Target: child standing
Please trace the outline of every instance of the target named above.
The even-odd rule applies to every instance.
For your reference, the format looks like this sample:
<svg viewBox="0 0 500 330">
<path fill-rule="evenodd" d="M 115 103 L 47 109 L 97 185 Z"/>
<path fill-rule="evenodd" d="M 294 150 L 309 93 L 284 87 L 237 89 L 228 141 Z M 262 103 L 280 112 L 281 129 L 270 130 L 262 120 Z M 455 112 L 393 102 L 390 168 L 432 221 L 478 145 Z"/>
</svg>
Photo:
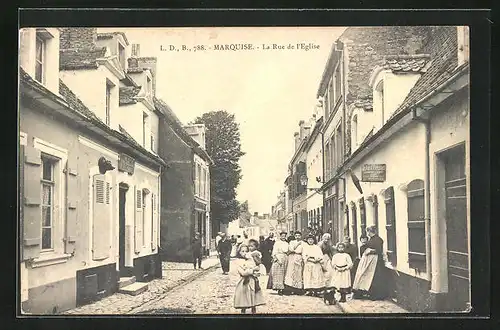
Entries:
<svg viewBox="0 0 500 330">
<path fill-rule="evenodd" d="M 263 305 L 265 304 L 263 294 L 258 279 L 261 260 L 261 255 L 259 251 L 257 251 L 258 243 L 254 240 L 249 240 L 249 247 L 241 246 L 240 253 L 240 258 L 238 261 L 238 272 L 241 278 L 236 287 L 234 298 L 234 307 L 237 309 L 241 309 L 242 314 L 246 313 L 246 308 L 251 308 L 252 315 L 256 313 L 256 306 Z"/>
<path fill-rule="evenodd" d="M 335 288 L 340 293 L 341 297 L 340 302 L 346 302 L 346 294 L 348 293 L 351 286 L 351 277 L 350 270 L 353 265 L 352 260 L 349 254 L 345 252 L 345 243 L 337 243 L 337 252 L 332 258 L 332 263 L 333 273 L 331 286 Z"/>
</svg>

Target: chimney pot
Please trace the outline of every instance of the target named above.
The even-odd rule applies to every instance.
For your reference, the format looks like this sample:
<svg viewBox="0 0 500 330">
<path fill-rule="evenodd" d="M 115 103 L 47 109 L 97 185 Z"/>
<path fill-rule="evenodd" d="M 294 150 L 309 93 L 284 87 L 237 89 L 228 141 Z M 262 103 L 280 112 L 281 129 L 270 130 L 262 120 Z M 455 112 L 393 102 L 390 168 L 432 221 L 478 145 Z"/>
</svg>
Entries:
<svg viewBox="0 0 500 330">
<path fill-rule="evenodd" d="M 131 56 L 134 57 L 139 57 L 140 55 L 140 44 L 132 44 L 131 52 Z"/>
</svg>

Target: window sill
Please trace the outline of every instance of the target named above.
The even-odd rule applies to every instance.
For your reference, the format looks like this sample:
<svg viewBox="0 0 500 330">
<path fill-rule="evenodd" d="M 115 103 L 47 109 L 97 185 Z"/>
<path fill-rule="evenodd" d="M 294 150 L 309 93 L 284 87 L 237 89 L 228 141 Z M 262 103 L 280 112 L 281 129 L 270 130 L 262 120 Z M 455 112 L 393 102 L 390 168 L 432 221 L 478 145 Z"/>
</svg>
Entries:
<svg viewBox="0 0 500 330">
<path fill-rule="evenodd" d="M 69 254 L 47 253 L 48 254 L 43 254 L 39 257 L 33 260 L 32 259 L 31 266 L 32 268 L 36 268 L 48 266 L 58 264 L 65 263 L 72 256 Z"/>
</svg>

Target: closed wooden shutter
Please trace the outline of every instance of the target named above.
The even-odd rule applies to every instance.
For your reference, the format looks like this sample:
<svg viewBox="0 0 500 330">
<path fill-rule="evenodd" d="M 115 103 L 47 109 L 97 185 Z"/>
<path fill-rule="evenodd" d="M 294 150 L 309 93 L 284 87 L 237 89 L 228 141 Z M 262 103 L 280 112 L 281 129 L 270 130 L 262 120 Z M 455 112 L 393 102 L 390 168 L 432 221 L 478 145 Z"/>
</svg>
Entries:
<svg viewBox="0 0 500 330">
<path fill-rule="evenodd" d="M 395 267 L 397 264 L 397 252 L 396 229 L 395 204 L 394 195 L 394 191 L 393 187 L 390 187 L 385 190 L 384 195 L 384 199 L 386 210 L 386 221 L 387 243 L 387 251 L 388 259 Z"/>
<path fill-rule="evenodd" d="M 425 220 L 424 213 L 425 215 L 424 196 L 424 181 L 417 179 L 408 184 L 407 196 L 408 200 L 408 244 L 409 248 L 408 257 L 409 266 L 412 268 L 417 269 L 424 272 L 426 268 L 425 233 Z"/>
<path fill-rule="evenodd" d="M 135 253 L 139 253 L 141 250 L 143 244 L 142 240 L 143 230 L 143 207 L 142 194 L 142 190 L 136 187 L 135 190 L 135 210 L 134 233 L 134 247 Z"/>
<path fill-rule="evenodd" d="M 92 246 L 93 260 L 103 260 L 109 257 L 111 247 L 110 242 L 110 218 L 111 214 L 110 209 L 110 183 L 106 181 L 105 175 L 98 174 L 93 176 L 93 193 L 94 197 L 93 202 L 93 235 Z"/>
<path fill-rule="evenodd" d="M 354 244 L 358 247 L 359 247 L 359 239 L 357 231 L 357 211 L 355 203 L 351 202 L 351 215 L 352 223 L 351 221 L 353 240 Z M 359 256 L 359 248 L 357 248 L 356 251 L 356 255 Z"/>
<path fill-rule="evenodd" d="M 23 260 L 28 260 L 33 258 L 37 258 L 40 254 L 41 246 L 41 213 L 40 209 L 41 201 L 41 153 L 39 150 L 29 146 L 25 146 L 24 151 L 23 188 L 24 192 L 23 211 Z"/>
<path fill-rule="evenodd" d="M 65 253 L 70 254 L 74 252 L 76 240 L 77 232 L 78 210 L 78 206 L 79 192 L 78 187 L 79 179 L 76 165 L 76 161 L 69 159 L 67 163 L 66 171 L 67 177 L 67 206 L 66 229 L 64 241 L 65 243 Z"/>
<path fill-rule="evenodd" d="M 152 230 L 151 245 L 152 250 L 155 251 L 157 246 L 157 236 L 158 210 L 157 199 L 157 195 L 153 193 L 151 201 L 152 201 L 152 221 L 151 226 Z"/>
<path fill-rule="evenodd" d="M 364 198 L 361 198 L 359 201 L 360 215 L 360 222 L 361 232 L 361 236 L 366 236 L 366 216 L 365 203 Z"/>
</svg>

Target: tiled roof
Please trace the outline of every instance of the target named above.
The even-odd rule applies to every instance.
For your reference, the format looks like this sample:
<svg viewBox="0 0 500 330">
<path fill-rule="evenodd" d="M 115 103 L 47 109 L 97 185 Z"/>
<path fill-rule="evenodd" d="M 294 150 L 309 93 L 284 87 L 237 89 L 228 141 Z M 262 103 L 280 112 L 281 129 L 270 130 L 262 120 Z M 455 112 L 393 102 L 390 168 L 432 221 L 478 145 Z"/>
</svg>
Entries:
<svg viewBox="0 0 500 330">
<path fill-rule="evenodd" d="M 112 38 L 116 35 L 121 35 L 128 46 L 129 43 L 127 38 L 125 34 L 126 33 L 120 32 L 112 32 L 110 33 L 98 33 L 97 36 L 98 39 L 108 39 Z"/>
<path fill-rule="evenodd" d="M 456 28 L 452 26 L 436 27 L 432 38 L 426 46 L 426 53 L 431 54 L 432 64 L 424 74 L 420 78 L 415 85 L 410 91 L 406 98 L 393 115 L 394 116 L 415 103 L 434 90 L 452 76 L 456 70 L 458 63 L 457 52 L 458 50 L 456 32 Z"/>
<path fill-rule="evenodd" d="M 127 73 L 140 73 L 146 70 L 147 69 L 136 67 L 130 67 L 127 69 Z"/>
<path fill-rule="evenodd" d="M 126 87 L 120 87 L 119 92 L 119 103 L 120 105 L 133 104 L 138 102 L 133 98 L 140 92 L 141 88 L 139 87 L 128 86 Z"/>
<path fill-rule="evenodd" d="M 60 50 L 60 54 L 59 65 L 60 70 L 69 70 L 90 69 L 94 69 L 98 68 L 97 59 L 104 57 L 106 52 L 106 47 L 90 49 L 70 49 Z"/>
<path fill-rule="evenodd" d="M 373 102 L 372 97 L 367 97 L 363 98 L 359 98 L 354 101 L 354 105 L 358 108 L 362 108 L 367 111 L 373 110 Z"/>
<path fill-rule="evenodd" d="M 426 54 L 418 54 L 414 55 L 394 55 L 385 57 L 384 69 L 388 69 L 393 71 L 395 73 L 418 72 L 422 72 L 425 71 L 426 66 L 430 59 L 430 55 Z"/>
</svg>

